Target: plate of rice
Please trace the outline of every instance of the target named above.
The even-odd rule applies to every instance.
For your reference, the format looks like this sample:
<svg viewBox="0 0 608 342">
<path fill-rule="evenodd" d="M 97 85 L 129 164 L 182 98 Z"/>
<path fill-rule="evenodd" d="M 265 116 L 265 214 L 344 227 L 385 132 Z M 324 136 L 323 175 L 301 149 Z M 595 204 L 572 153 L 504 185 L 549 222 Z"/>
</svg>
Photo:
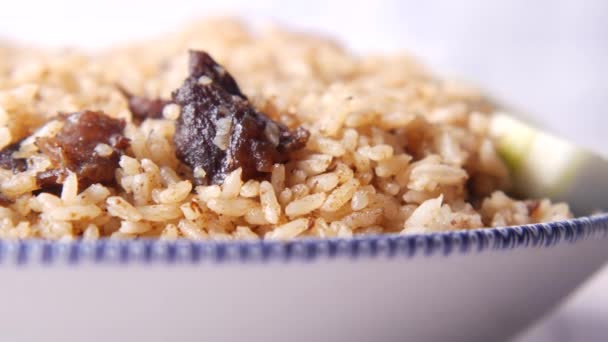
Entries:
<svg viewBox="0 0 608 342">
<path fill-rule="evenodd" d="M 255 30 L 239 21 L 220 19 L 197 23 L 171 35 L 90 54 L 74 50 L 34 49 L 8 43 L 0 43 L 0 256 L 3 279 L 1 330 L 10 341 L 43 340 L 238 340 L 451 341 L 501 340 L 512 336 L 545 314 L 608 259 L 606 200 L 606 162 L 563 141 L 518 122 L 474 87 L 436 76 L 410 56 L 356 56 L 330 39 L 283 29 Z"/>
</svg>

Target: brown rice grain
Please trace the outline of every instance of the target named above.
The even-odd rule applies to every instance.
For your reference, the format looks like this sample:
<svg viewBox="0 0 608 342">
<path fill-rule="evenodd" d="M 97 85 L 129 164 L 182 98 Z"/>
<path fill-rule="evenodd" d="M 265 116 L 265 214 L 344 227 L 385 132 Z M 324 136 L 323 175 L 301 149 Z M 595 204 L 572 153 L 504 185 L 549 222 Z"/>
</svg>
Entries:
<svg viewBox="0 0 608 342">
<path fill-rule="evenodd" d="M 297 169 L 293 169 L 290 173 L 287 183 L 290 187 L 291 186 L 305 182 L 306 178 L 308 177 L 307 173 L 303 170 Z"/>
<path fill-rule="evenodd" d="M 234 232 L 234 236 L 236 239 L 247 240 L 253 240 L 258 239 L 258 237 L 249 227 L 245 226 L 237 226 Z"/>
<path fill-rule="evenodd" d="M 0 183 L 0 193 L 10 198 L 16 197 L 23 194 L 37 190 L 36 178 L 29 174 L 24 173 L 20 173 L 11 178 Z"/>
<path fill-rule="evenodd" d="M 383 214 L 383 208 L 371 208 L 369 209 L 364 209 L 360 211 L 354 212 L 344 217 L 341 221 L 348 227 L 352 230 L 363 227 L 373 226 L 371 225 L 379 224 L 382 218 Z"/>
<path fill-rule="evenodd" d="M 181 220 L 177 227 L 183 236 L 189 239 L 198 240 L 204 240 L 209 238 L 209 235 L 203 230 L 193 223 L 185 220 Z"/>
<path fill-rule="evenodd" d="M 424 164 L 419 164 L 413 167 L 410 174 L 410 180 L 408 184 L 408 188 L 419 191 L 432 191 L 439 185 L 451 185 L 462 184 L 468 177 L 466 171 L 460 168 L 452 166 L 440 164 L 432 164 L 422 163 Z"/>
<path fill-rule="evenodd" d="M 131 204 L 121 197 L 117 196 L 111 196 L 106 201 L 108 213 L 113 216 L 118 217 L 124 220 L 136 222 L 142 220 L 143 218 L 142 214 Z"/>
<path fill-rule="evenodd" d="M 339 183 L 342 184 L 346 182 L 351 180 L 354 176 L 354 173 L 352 169 L 345 164 L 343 163 L 338 163 L 334 172 L 335 172 L 338 177 Z"/>
<path fill-rule="evenodd" d="M 98 184 L 93 184 L 79 194 L 78 195 L 75 202 L 85 204 L 97 204 L 104 201 L 109 197 L 111 193 L 105 186 Z"/>
<path fill-rule="evenodd" d="M 330 224 L 330 229 L 336 232 L 336 236 L 342 238 L 351 238 L 353 235 L 352 229 L 351 229 L 344 223 L 339 221 L 335 221 Z"/>
<path fill-rule="evenodd" d="M 269 223 L 274 224 L 278 223 L 281 212 L 281 208 L 278 202 L 272 186 L 269 182 L 263 181 L 260 185 L 260 199 L 265 218 Z"/>
<path fill-rule="evenodd" d="M 271 176 L 271 183 L 275 192 L 276 195 L 280 194 L 283 190 L 285 187 L 286 174 L 285 173 L 285 166 L 282 164 L 275 164 L 272 169 Z"/>
<path fill-rule="evenodd" d="M 372 160 L 377 161 L 384 160 L 393 156 L 394 151 L 392 146 L 384 144 L 380 144 L 372 147 L 366 146 L 361 147 L 356 151 L 360 154 Z"/>
<path fill-rule="evenodd" d="M 346 151 L 343 145 L 338 141 L 331 139 L 318 136 L 314 139 L 311 140 L 311 144 L 313 145 L 313 149 L 323 154 L 335 157 L 339 157 L 345 154 Z"/>
<path fill-rule="evenodd" d="M 342 139 L 342 143 L 345 149 L 350 151 L 354 151 L 356 149 L 358 140 L 358 134 L 356 130 L 351 128 L 347 128 L 349 129 L 345 129 L 343 135 Z"/>
<path fill-rule="evenodd" d="M 221 188 L 217 185 L 211 185 L 209 186 L 199 186 L 195 189 L 197 193 L 199 199 L 204 203 L 208 202 L 210 200 L 215 198 L 219 198 L 221 194 Z"/>
<path fill-rule="evenodd" d="M 351 179 L 342 185 L 337 188 L 328 196 L 321 209 L 329 212 L 338 210 L 341 207 L 351 199 L 359 184 L 359 181 L 355 179 Z"/>
<path fill-rule="evenodd" d="M 364 186 L 354 192 L 353 196 L 351 200 L 351 209 L 354 211 L 358 211 L 365 208 L 369 204 L 370 200 L 370 196 L 376 192 L 372 186 Z"/>
<path fill-rule="evenodd" d="M 178 205 L 174 204 L 156 204 L 154 205 L 138 206 L 137 209 L 141 214 L 144 220 L 155 222 L 163 222 L 173 220 L 182 217 L 182 213 Z"/>
<path fill-rule="evenodd" d="M 160 175 L 162 182 L 163 185 L 166 186 L 176 183 L 180 182 L 180 178 L 177 174 L 176 171 L 166 166 L 162 166 L 160 169 Z"/>
<path fill-rule="evenodd" d="M 293 201 L 286 206 L 285 210 L 285 214 L 290 217 L 295 217 L 304 215 L 309 213 L 321 207 L 326 199 L 326 193 L 317 193 L 315 194 L 309 195 Z"/>
<path fill-rule="evenodd" d="M 305 172 L 308 176 L 312 176 L 317 175 L 326 171 L 332 161 L 332 157 L 330 155 L 320 154 L 310 155 L 308 159 L 297 162 L 296 166 L 301 170 Z"/>
<path fill-rule="evenodd" d="M 300 218 L 302 219 L 297 219 L 285 224 L 278 226 L 273 230 L 265 235 L 265 239 L 276 240 L 285 240 L 289 239 L 294 238 L 302 233 L 308 229 L 310 222 L 310 218 Z"/>
<path fill-rule="evenodd" d="M 270 223 L 266 218 L 265 214 L 261 207 L 260 206 L 256 206 L 256 207 L 250 210 L 246 213 L 244 218 L 247 223 L 253 225 L 266 225 Z"/>
<path fill-rule="evenodd" d="M 256 180 L 248 180 L 248 181 L 244 183 L 241 187 L 240 192 L 240 196 L 247 198 L 251 198 L 256 197 L 259 195 L 259 182 Z"/>
<path fill-rule="evenodd" d="M 399 192 L 400 190 L 400 186 L 395 182 L 391 180 L 389 180 L 385 178 L 382 178 L 378 179 L 377 184 L 378 188 L 385 193 L 392 196 L 396 196 Z"/>
<path fill-rule="evenodd" d="M 337 174 L 333 172 L 329 172 L 331 173 L 326 173 L 314 176 L 307 179 L 306 184 L 313 192 L 328 192 L 332 190 L 337 186 L 339 182 L 339 178 Z"/>
<path fill-rule="evenodd" d="M 286 188 L 279 194 L 278 199 L 279 204 L 284 207 L 293 200 L 294 195 L 292 190 L 290 188 Z"/>
<path fill-rule="evenodd" d="M 102 214 L 102 212 L 100 208 L 94 205 L 72 205 L 70 206 L 66 206 L 58 207 L 47 213 L 52 220 L 72 221 L 77 221 L 81 220 L 92 219 Z"/>
<path fill-rule="evenodd" d="M 356 177 L 360 182 L 363 185 L 367 185 L 371 183 L 374 178 L 374 173 L 373 175 L 372 171 L 367 171 L 365 172 L 357 173 Z"/>
<path fill-rule="evenodd" d="M 138 174 L 143 170 L 141 169 L 139 161 L 137 159 L 126 156 L 122 156 L 119 163 L 120 167 L 124 170 L 125 175 L 129 175 L 132 176 Z"/>
<path fill-rule="evenodd" d="M 183 181 L 169 185 L 167 189 L 162 190 L 158 196 L 160 204 L 178 203 L 186 199 L 191 192 L 192 188 L 192 185 L 190 181 Z"/>
<path fill-rule="evenodd" d="M 99 230 L 97 226 L 93 224 L 90 224 L 84 229 L 83 234 L 83 240 L 97 240 L 100 236 Z"/>
<path fill-rule="evenodd" d="M 234 198 L 238 196 L 240 192 L 242 184 L 241 176 L 242 174 L 242 168 L 239 168 L 235 170 L 228 174 L 224 180 L 222 187 L 222 191 L 221 196 L 223 198 Z"/>
<path fill-rule="evenodd" d="M 169 224 L 161 231 L 160 238 L 162 240 L 171 241 L 176 240 L 179 236 L 179 232 L 177 227 L 173 224 Z"/>
<path fill-rule="evenodd" d="M 292 185 L 291 190 L 293 194 L 293 197 L 295 200 L 300 199 L 310 193 L 310 190 L 308 186 L 304 184 L 297 184 L 293 186 Z"/>
<path fill-rule="evenodd" d="M 30 203 L 31 207 L 36 211 L 40 212 L 45 211 L 51 211 L 54 209 L 63 205 L 61 199 L 54 195 L 47 193 L 42 193 L 37 196 L 31 198 Z"/>
<path fill-rule="evenodd" d="M 329 224 L 322 218 L 316 218 L 314 221 L 312 228 L 310 230 L 312 236 L 323 238 L 328 238 L 335 237 L 337 233 L 330 229 Z"/>
<path fill-rule="evenodd" d="M 382 226 L 378 225 L 372 225 L 374 226 L 364 227 L 356 230 L 355 233 L 357 235 L 375 235 L 383 233 L 384 229 Z"/>
<path fill-rule="evenodd" d="M 389 177 L 397 174 L 406 170 L 409 162 L 412 158 L 408 155 L 403 154 L 401 155 L 392 157 L 379 161 L 374 169 L 375 173 L 378 177 Z"/>
<path fill-rule="evenodd" d="M 199 218 L 202 214 L 202 210 L 198 202 L 194 200 L 191 200 L 191 201 L 184 203 L 180 206 L 180 210 L 181 210 L 185 218 L 189 220 L 195 220 Z"/>
<path fill-rule="evenodd" d="M 353 161 L 354 165 L 358 172 L 366 172 L 370 170 L 371 170 L 371 163 L 369 159 L 365 156 L 357 152 L 354 152 L 352 156 L 353 156 Z"/>
<path fill-rule="evenodd" d="M 207 206 L 213 211 L 219 214 L 228 216 L 233 217 L 240 217 L 245 215 L 249 211 L 256 207 L 256 202 L 250 199 L 242 198 L 229 199 L 219 198 L 212 198 L 207 202 Z"/>
<path fill-rule="evenodd" d="M 65 205 L 72 205 L 76 203 L 78 192 L 78 180 L 76 174 L 71 171 L 66 178 L 64 182 L 62 187 L 61 198 Z"/>
<path fill-rule="evenodd" d="M 148 174 L 143 173 L 132 176 L 132 182 L 131 187 L 134 201 L 135 205 L 144 205 L 150 202 L 152 195 L 152 191 L 153 187 L 151 183 L 151 179 Z"/>
<path fill-rule="evenodd" d="M 121 234 L 129 234 L 127 235 L 136 234 L 141 234 L 148 231 L 153 227 L 149 223 L 145 222 L 138 222 L 122 221 L 119 230 L 117 235 L 112 237 L 128 237 Z"/>
</svg>

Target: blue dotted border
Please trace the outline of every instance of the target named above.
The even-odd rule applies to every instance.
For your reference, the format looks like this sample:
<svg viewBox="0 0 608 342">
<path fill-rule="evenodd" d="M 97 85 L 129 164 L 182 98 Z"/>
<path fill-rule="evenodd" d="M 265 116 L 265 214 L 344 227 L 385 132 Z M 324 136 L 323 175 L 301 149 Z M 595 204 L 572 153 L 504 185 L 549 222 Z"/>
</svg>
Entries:
<svg viewBox="0 0 608 342">
<path fill-rule="evenodd" d="M 538 224 L 492 229 L 482 229 L 418 235 L 378 235 L 357 237 L 350 239 L 298 239 L 286 242 L 268 241 L 236 242 L 220 242 L 179 240 L 171 242 L 147 239 L 131 240 L 110 240 L 106 239 L 90 242 L 79 240 L 71 242 L 63 242 L 40 240 L 0 241 L 0 263 L 21 265 L 32 264 L 78 264 L 86 262 L 96 264 L 124 264 L 135 263 L 144 264 L 161 263 L 168 264 L 231 263 L 311 261 L 336 258 L 383 258 L 460 254 L 490 250 L 498 250 L 525 247 L 548 247 L 563 243 L 573 243 L 584 239 L 608 237 L 608 214 L 544 224 Z"/>
</svg>

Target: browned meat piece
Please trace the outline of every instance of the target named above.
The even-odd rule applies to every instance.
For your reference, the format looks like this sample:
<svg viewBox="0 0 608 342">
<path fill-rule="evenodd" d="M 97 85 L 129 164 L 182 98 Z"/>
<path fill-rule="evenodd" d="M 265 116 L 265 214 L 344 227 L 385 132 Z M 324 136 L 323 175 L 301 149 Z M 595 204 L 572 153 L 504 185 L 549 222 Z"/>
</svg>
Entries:
<svg viewBox="0 0 608 342">
<path fill-rule="evenodd" d="M 36 181 L 39 188 L 41 189 L 36 192 L 44 192 L 51 193 L 59 195 L 62 189 L 62 184 L 64 180 L 68 175 L 67 169 L 63 169 L 52 169 L 37 173 L 36 177 Z M 82 181 L 82 187 L 85 187 L 89 185 Z"/>
<path fill-rule="evenodd" d="M 140 122 L 148 118 L 157 119 L 162 118 L 163 108 L 171 102 L 166 100 L 160 99 L 151 99 L 144 97 L 135 95 L 123 88 L 119 86 L 118 88 L 128 100 L 128 106 L 133 116 L 135 122 Z"/>
<path fill-rule="evenodd" d="M 280 153 L 287 153 L 291 151 L 295 151 L 305 147 L 306 144 L 310 136 L 310 132 L 302 127 L 297 127 L 295 131 L 291 132 L 285 129 L 286 130 L 281 131 L 281 134 L 278 148 Z"/>
<path fill-rule="evenodd" d="M 190 56 L 189 76 L 180 88 L 173 92 L 173 101 L 183 107 L 177 122 L 174 140 L 178 158 L 193 169 L 202 168 L 207 173 L 205 178 L 197 177 L 195 171 L 195 182 L 200 185 L 210 181 L 216 184 L 222 182 L 226 174 L 242 166 L 243 179 L 251 179 L 270 172 L 274 163 L 286 162 L 290 152 L 303 147 L 308 139 L 310 133 L 301 127 L 294 132 L 290 132 L 287 127 L 271 120 L 262 113 L 256 111 L 241 92 L 234 79 L 205 52 L 191 51 Z"/>
<path fill-rule="evenodd" d="M 66 122 L 57 136 L 38 139 L 36 143 L 41 151 L 50 158 L 56 168 L 37 174 L 38 185 L 43 188 L 61 184 L 66 176 L 68 170 L 76 173 L 81 187 L 82 188 L 95 183 L 110 184 L 114 181 L 114 173 L 121 155 L 129 145 L 129 140 L 122 135 L 125 124 L 124 120 L 113 119 L 101 112 L 85 111 L 61 117 Z M 98 144 L 102 148 L 96 150 Z"/>
<path fill-rule="evenodd" d="M 22 141 L 18 141 L 0 150 L 0 167 L 8 170 L 12 170 L 14 173 L 19 172 L 24 172 L 27 168 L 27 164 L 25 159 L 13 158 L 13 153 L 19 150 L 21 142 Z"/>
<path fill-rule="evenodd" d="M 224 90 L 229 93 L 240 97 L 246 100 L 246 96 L 241 91 L 233 77 L 206 52 L 190 50 L 189 53 L 189 71 L 190 77 L 197 77 L 206 76 Z"/>
</svg>

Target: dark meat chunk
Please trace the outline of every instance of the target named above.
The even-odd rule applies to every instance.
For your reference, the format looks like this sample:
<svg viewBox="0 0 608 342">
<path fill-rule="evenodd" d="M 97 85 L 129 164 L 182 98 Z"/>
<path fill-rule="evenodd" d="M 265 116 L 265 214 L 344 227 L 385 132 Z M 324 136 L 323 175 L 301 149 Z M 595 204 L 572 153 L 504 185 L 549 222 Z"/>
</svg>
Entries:
<svg viewBox="0 0 608 342">
<path fill-rule="evenodd" d="M 13 158 L 13 153 L 19 150 L 21 141 L 19 141 L 7 146 L 0 151 L 0 167 L 8 170 L 12 170 L 14 173 L 26 171 L 27 167 L 27 163 L 25 159 Z"/>
<path fill-rule="evenodd" d="M 221 183 L 227 174 L 241 166 L 244 180 L 251 179 L 270 172 L 274 163 L 287 162 L 290 152 L 302 148 L 309 138 L 309 132 L 300 127 L 292 133 L 282 124 L 275 122 L 253 108 L 241 91 L 231 75 L 220 66 L 206 52 L 190 51 L 189 76 L 180 88 L 173 92 L 173 101 L 182 106 L 181 114 L 176 123 L 175 142 L 177 157 L 194 170 L 201 167 L 206 173 L 206 178 L 195 178 L 196 184 L 203 184 L 209 181 L 216 184 Z"/>
<path fill-rule="evenodd" d="M 168 104 L 172 102 L 161 99 L 151 99 L 144 97 L 135 95 L 123 88 L 119 86 L 118 88 L 125 97 L 127 98 L 129 110 L 130 110 L 133 116 L 135 122 L 139 122 L 143 121 L 148 118 L 155 119 L 162 118 L 163 108 Z"/>
<path fill-rule="evenodd" d="M 206 76 L 214 83 L 230 94 L 238 96 L 246 100 L 246 96 L 241 91 L 233 77 L 206 52 L 190 50 L 189 53 L 189 77 L 199 78 L 202 76 Z"/>
<path fill-rule="evenodd" d="M 36 143 L 41 151 L 51 159 L 54 168 L 38 174 L 37 179 L 38 185 L 43 188 L 50 188 L 62 183 L 69 170 L 77 174 L 79 185 L 83 188 L 95 183 L 109 184 L 113 183 L 115 170 L 118 166 L 119 159 L 129 145 L 129 140 L 122 135 L 125 124 L 124 120 L 113 119 L 101 112 L 85 111 L 61 117 L 65 124 L 56 136 L 38 139 Z M 112 150 L 100 153 L 95 148 L 100 144 L 107 144 Z"/>
<path fill-rule="evenodd" d="M 67 169 L 51 169 L 41 172 L 37 173 L 36 180 L 37 184 L 40 189 L 33 193 L 39 192 L 37 193 L 43 192 L 60 195 L 62 190 L 62 184 L 65 179 L 68 175 Z M 85 187 L 89 185 L 82 181 L 82 186 Z"/>
<path fill-rule="evenodd" d="M 310 134 L 307 130 L 302 127 L 297 127 L 295 131 L 291 132 L 285 129 L 280 134 L 279 148 L 279 152 L 284 153 L 301 149 L 305 146 L 310 136 Z"/>
</svg>

